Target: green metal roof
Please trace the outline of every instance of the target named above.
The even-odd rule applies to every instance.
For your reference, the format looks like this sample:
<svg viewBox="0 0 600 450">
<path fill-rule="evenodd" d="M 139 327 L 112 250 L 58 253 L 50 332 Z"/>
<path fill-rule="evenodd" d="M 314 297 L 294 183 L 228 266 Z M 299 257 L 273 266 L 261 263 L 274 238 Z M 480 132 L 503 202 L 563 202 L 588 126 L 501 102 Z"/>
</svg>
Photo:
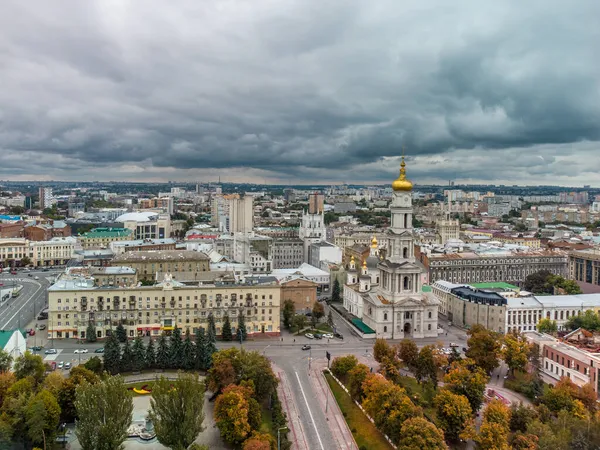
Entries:
<svg viewBox="0 0 600 450">
<path fill-rule="evenodd" d="M 422 292 L 432 292 L 432 290 L 431 286 L 427 285 L 423 285 L 422 288 Z"/>
<path fill-rule="evenodd" d="M 12 329 L 14 330 L 0 330 L 0 348 L 3 349 L 5 348 L 8 342 L 14 333 L 16 331 L 20 331 L 23 335 L 25 338 L 26 334 L 25 330 L 18 330 Z"/>
<path fill-rule="evenodd" d="M 520 289 L 516 286 L 505 282 L 485 282 L 483 283 L 468 283 L 472 286 L 481 289 L 503 289 L 516 290 Z"/>
<path fill-rule="evenodd" d="M 123 237 L 127 237 L 132 234 L 132 230 L 125 228 L 95 228 L 83 234 L 82 237 L 87 238 L 96 238 Z"/>
<path fill-rule="evenodd" d="M 361 320 L 357 318 L 355 318 L 350 321 L 363 333 L 366 334 L 374 334 L 375 332 L 374 330 L 369 327 Z"/>
</svg>

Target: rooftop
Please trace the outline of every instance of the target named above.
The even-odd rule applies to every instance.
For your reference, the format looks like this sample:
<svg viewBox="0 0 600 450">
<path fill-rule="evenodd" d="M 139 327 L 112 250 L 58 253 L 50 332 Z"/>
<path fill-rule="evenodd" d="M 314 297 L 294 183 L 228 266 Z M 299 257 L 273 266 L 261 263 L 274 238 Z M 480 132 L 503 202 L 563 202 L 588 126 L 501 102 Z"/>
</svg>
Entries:
<svg viewBox="0 0 600 450">
<path fill-rule="evenodd" d="M 451 293 L 459 297 L 471 302 L 490 305 L 502 306 L 507 304 L 507 299 L 496 293 L 484 290 L 474 289 L 469 286 L 462 286 L 451 289 Z"/>
<path fill-rule="evenodd" d="M 504 282 L 486 282 L 482 283 L 470 283 L 470 285 L 476 288 L 481 289 L 499 289 L 514 290 L 518 290 L 519 288 L 518 287 L 508 283 Z"/>
<path fill-rule="evenodd" d="M 80 237 L 85 238 L 109 238 L 113 237 L 115 238 L 122 237 L 126 237 L 132 234 L 132 230 L 125 228 L 96 228 L 85 233 Z"/>
<path fill-rule="evenodd" d="M 200 252 L 184 250 L 150 250 L 148 251 L 138 251 L 128 252 L 118 255 L 114 258 L 114 262 L 132 262 L 155 261 L 188 261 L 186 260 L 198 261 L 209 260 L 208 256 Z"/>
<path fill-rule="evenodd" d="M 154 239 L 146 239 L 132 240 L 120 241 L 110 244 L 116 247 L 138 247 L 158 245 L 162 245 L 175 244 L 176 240 L 172 238 L 158 238 Z"/>
</svg>

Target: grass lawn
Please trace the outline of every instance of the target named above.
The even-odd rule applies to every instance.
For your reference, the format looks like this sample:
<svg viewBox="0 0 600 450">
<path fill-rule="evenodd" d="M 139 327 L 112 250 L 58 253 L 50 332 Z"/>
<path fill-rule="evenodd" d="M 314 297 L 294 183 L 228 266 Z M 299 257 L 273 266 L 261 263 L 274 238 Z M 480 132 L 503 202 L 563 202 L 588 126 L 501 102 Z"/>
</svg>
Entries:
<svg viewBox="0 0 600 450">
<path fill-rule="evenodd" d="M 436 417 L 435 409 L 432 405 L 432 401 L 437 392 L 427 392 L 423 385 L 419 384 L 415 378 L 406 376 L 402 376 L 398 384 L 406 390 L 409 396 L 414 403 L 422 407 L 424 413 L 430 421 L 435 423 Z"/>
<path fill-rule="evenodd" d="M 261 432 L 266 433 L 273 435 L 273 427 L 271 411 L 266 407 L 262 406 L 262 423 L 260 429 Z"/>
<path fill-rule="evenodd" d="M 366 448 L 370 450 L 391 450 L 392 448 L 375 426 L 350 398 L 350 397 L 327 372 L 325 376 L 340 408 L 359 448 Z"/>
</svg>

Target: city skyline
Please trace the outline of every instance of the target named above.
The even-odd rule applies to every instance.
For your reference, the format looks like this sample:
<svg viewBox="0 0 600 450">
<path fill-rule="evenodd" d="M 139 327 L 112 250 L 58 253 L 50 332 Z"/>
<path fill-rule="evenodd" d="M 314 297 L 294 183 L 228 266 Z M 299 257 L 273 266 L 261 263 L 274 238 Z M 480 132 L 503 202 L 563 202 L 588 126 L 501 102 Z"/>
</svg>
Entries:
<svg viewBox="0 0 600 450">
<path fill-rule="evenodd" d="M 409 178 L 418 184 L 464 184 L 594 186 L 600 166 L 596 156 L 600 139 L 599 62 L 595 57 L 596 26 L 600 5 L 583 1 L 577 9 L 558 1 L 531 4 L 513 1 L 492 5 L 469 1 L 453 6 L 440 1 L 395 3 L 333 2 L 324 5 L 301 1 L 271 2 L 264 0 L 247 4 L 233 1 L 202 5 L 195 2 L 127 4 L 61 2 L 49 6 L 7 2 L 0 45 L 4 63 L 0 121 L 0 180 L 190 181 L 221 177 L 224 182 L 309 185 L 350 184 L 385 184 L 397 177 L 401 146 L 406 146 Z"/>
</svg>

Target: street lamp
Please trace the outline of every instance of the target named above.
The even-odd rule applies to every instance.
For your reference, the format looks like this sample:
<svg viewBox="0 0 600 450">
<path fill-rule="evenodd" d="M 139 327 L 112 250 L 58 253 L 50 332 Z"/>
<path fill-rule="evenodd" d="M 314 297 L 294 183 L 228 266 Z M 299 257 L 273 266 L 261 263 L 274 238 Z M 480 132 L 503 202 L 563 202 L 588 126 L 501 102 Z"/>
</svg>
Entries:
<svg viewBox="0 0 600 450">
<path fill-rule="evenodd" d="M 282 427 L 277 430 L 278 442 L 278 450 L 282 449 L 281 448 L 280 443 L 280 431 L 283 430 L 288 430 L 290 429 L 286 426 L 287 427 Z"/>
</svg>

